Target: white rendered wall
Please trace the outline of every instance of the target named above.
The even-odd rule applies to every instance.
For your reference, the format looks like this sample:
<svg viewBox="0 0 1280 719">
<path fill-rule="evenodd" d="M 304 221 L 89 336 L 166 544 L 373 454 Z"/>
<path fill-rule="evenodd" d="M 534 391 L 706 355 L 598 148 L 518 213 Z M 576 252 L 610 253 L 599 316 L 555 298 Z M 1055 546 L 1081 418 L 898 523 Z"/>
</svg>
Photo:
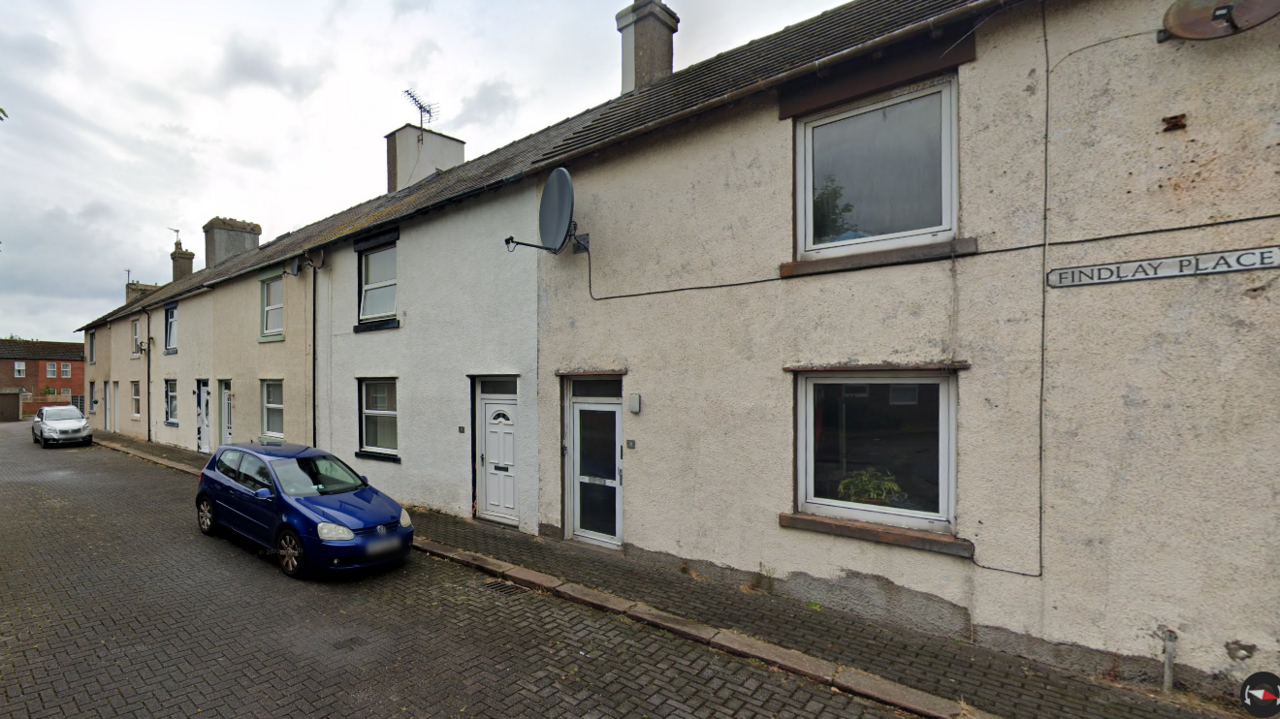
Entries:
<svg viewBox="0 0 1280 719">
<path fill-rule="evenodd" d="M 401 226 L 397 249 L 397 317 L 401 324 L 395 329 L 356 333 L 358 259 L 349 241 L 327 249 L 319 280 L 318 345 L 319 446 L 338 455 L 399 501 L 466 517 L 472 516 L 472 423 L 471 375 L 518 375 L 517 456 L 519 525 L 524 532 L 538 531 L 537 375 L 537 250 L 522 247 L 508 254 L 502 240 L 511 234 L 524 241 L 535 241 L 537 212 L 535 183 L 529 182 Z M 397 377 L 398 423 L 399 464 L 355 458 L 359 445 L 357 378 Z"/>
</svg>

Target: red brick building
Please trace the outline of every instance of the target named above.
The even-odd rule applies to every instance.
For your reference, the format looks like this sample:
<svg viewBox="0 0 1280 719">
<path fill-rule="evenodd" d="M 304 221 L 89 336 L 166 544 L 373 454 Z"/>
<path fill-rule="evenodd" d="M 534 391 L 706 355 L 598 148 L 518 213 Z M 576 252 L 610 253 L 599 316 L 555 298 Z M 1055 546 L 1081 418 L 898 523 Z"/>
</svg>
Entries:
<svg viewBox="0 0 1280 719">
<path fill-rule="evenodd" d="M 57 404 L 71 403 L 83 408 L 85 382 L 84 363 L 84 345 L 80 343 L 25 340 L 0 340 L 0 388 L 7 388 L 10 393 L 16 388 L 23 396 L 30 394 L 32 400 L 38 401 L 45 398 L 48 389 L 52 389 L 53 397 L 46 397 Z"/>
</svg>

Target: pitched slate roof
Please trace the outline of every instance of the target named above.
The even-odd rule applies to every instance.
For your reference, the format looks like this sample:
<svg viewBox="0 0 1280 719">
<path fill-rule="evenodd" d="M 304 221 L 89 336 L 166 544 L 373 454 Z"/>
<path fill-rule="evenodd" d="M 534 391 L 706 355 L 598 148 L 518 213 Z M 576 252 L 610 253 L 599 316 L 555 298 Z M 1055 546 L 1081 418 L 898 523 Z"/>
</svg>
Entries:
<svg viewBox="0 0 1280 719">
<path fill-rule="evenodd" d="M 844 5 L 681 70 L 648 87 L 614 100 L 592 121 L 557 145 L 539 160 L 551 160 L 664 120 L 723 98 L 727 101 L 736 93 L 754 88 L 758 91 L 775 84 L 782 74 L 800 70 L 845 51 L 967 6 L 978 5 L 972 0 L 863 0 Z"/>
<path fill-rule="evenodd" d="M 858 0 L 681 70 L 647 88 L 619 97 L 466 163 L 428 177 L 411 186 L 359 204 L 234 257 L 213 268 L 207 268 L 120 307 L 81 327 L 78 331 L 187 295 L 203 288 L 282 261 L 337 240 L 378 232 L 399 222 L 530 177 L 571 158 L 814 71 L 823 65 L 852 56 L 863 46 L 927 27 L 931 21 L 950 21 L 986 8 L 1014 4 L 1020 0 Z"/>
<path fill-rule="evenodd" d="M 26 360 L 73 361 L 84 361 L 84 347 L 82 343 L 75 343 L 29 340 L 20 340 L 0 339 L 0 359 Z"/>
</svg>

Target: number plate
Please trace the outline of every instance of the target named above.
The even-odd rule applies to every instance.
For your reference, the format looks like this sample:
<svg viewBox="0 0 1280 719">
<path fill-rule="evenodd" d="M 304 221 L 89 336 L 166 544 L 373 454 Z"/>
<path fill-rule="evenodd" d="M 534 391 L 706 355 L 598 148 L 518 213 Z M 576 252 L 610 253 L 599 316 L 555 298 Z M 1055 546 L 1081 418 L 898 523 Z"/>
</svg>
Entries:
<svg viewBox="0 0 1280 719">
<path fill-rule="evenodd" d="M 380 554 L 396 550 L 400 547 L 401 541 L 399 537 L 389 537 L 371 541 L 366 545 L 368 554 Z"/>
</svg>

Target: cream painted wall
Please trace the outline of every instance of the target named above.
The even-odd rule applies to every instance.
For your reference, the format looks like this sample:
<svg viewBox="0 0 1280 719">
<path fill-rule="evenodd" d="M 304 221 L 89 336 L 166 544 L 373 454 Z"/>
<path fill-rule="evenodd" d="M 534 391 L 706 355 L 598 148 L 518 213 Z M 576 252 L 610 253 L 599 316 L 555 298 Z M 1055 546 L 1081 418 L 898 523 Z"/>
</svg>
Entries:
<svg viewBox="0 0 1280 719">
<path fill-rule="evenodd" d="M 982 255 L 952 260 L 622 299 L 608 296 L 777 278 L 779 264 L 792 260 L 792 122 L 778 120 L 774 97 L 762 96 L 573 165 L 579 230 L 591 233 L 591 255 L 540 256 L 539 363 L 541 522 L 563 526 L 559 369 L 626 368 L 623 394 L 642 393 L 643 412 L 623 415 L 624 438 L 637 441 L 626 457 L 624 541 L 638 548 L 791 578 L 818 577 L 839 585 L 868 574 L 963 609 L 974 625 L 1139 657 L 1160 657 L 1159 627 L 1178 630 L 1180 664 L 1236 677 L 1279 666 L 1280 613 L 1275 572 L 1250 571 L 1280 561 L 1275 502 L 1280 417 L 1272 389 L 1280 384 L 1275 271 L 1046 291 L 1046 268 L 1276 244 L 1278 223 L 1256 222 L 1047 247 L 1054 243 L 1280 212 L 1280 130 L 1272 112 L 1280 90 L 1280 22 L 1215 43 L 1153 42 L 1167 1 L 1051 3 L 1043 27 L 1039 6 L 1014 8 L 980 26 L 977 59 L 959 74 L 960 235 L 977 239 Z M 778 514 L 795 510 L 794 379 L 782 366 L 802 362 L 920 363 L 970 361 L 959 375 L 956 532 L 976 545 L 976 561 L 778 527 Z M 891 594 L 862 594 L 869 612 L 895 616 Z M 1259 647 L 1250 660 L 1231 659 L 1223 646 L 1233 640 Z M 1162 116 L 1187 113 L 1189 130 L 1164 134 Z M 1040 460 L 1042 402 L 1045 452 Z"/>
<path fill-rule="evenodd" d="M 112 431 L 141 439 L 147 439 L 146 410 L 146 353 L 133 355 L 131 321 L 137 319 L 140 323 L 140 337 L 146 338 L 146 315 L 136 313 L 96 327 L 96 361 L 90 365 L 87 339 L 85 348 L 86 404 L 88 400 L 88 382 L 94 382 L 97 403 L 94 413 L 87 415 L 94 429 L 106 429 L 108 406 L 103 394 L 105 385 L 118 383 L 119 389 L 110 400 L 120 405 L 111 411 L 115 425 Z M 139 381 L 142 404 L 140 415 L 135 417 L 132 412 L 131 383 Z"/>
<path fill-rule="evenodd" d="M 285 442 L 312 444 L 310 269 L 306 268 L 295 277 L 284 273 L 284 341 L 261 342 L 261 273 L 250 273 L 219 284 L 212 289 L 178 300 L 178 353 L 164 355 L 163 307 L 152 309 L 153 360 L 151 400 L 153 441 L 197 450 L 195 389 L 197 380 L 209 380 L 211 413 L 209 423 L 212 450 L 221 444 L 219 380 L 232 380 L 232 440 L 237 443 L 261 441 L 263 430 L 262 380 L 283 380 Z M 164 379 L 177 379 L 178 399 L 178 427 L 165 424 Z"/>
<path fill-rule="evenodd" d="M 471 375 L 518 375 L 517 457 L 519 529 L 533 533 L 538 529 L 537 374 L 537 249 L 521 248 L 509 253 L 501 240 L 511 234 L 524 241 L 537 241 L 537 195 L 531 182 L 401 226 L 397 249 L 397 328 L 357 334 L 358 258 L 349 241 L 329 249 L 319 279 L 319 445 L 341 457 L 398 501 L 432 508 L 459 516 L 472 517 L 472 465 L 473 437 Z M 397 377 L 399 464 L 354 457 L 359 447 L 358 378 Z"/>
</svg>

